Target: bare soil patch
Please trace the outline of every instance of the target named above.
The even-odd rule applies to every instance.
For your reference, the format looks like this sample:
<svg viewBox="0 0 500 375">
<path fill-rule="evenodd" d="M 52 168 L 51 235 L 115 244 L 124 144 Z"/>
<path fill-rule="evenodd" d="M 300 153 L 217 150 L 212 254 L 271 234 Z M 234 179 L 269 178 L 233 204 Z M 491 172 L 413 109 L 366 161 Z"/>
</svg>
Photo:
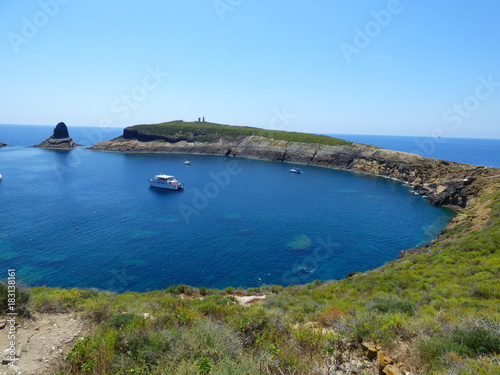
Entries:
<svg viewBox="0 0 500 375">
<path fill-rule="evenodd" d="M 57 314 L 35 313 L 31 319 L 16 318 L 15 343 L 15 362 L 10 365 L 11 344 L 13 340 L 9 338 L 10 324 L 5 317 L 0 320 L 0 339 L 0 354 L 1 358 L 0 375 L 40 375 L 51 374 L 62 362 L 79 337 L 87 335 L 90 331 L 88 323 L 75 313 L 61 313 Z"/>
</svg>

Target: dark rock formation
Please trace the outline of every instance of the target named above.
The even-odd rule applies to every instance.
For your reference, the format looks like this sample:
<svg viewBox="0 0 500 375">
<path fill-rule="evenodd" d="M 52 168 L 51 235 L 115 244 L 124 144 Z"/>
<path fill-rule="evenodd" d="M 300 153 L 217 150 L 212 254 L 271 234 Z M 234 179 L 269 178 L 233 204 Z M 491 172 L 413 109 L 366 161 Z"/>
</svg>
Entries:
<svg viewBox="0 0 500 375">
<path fill-rule="evenodd" d="M 0 147 L 5 147 L 8 145 L 3 143 L 3 142 L 0 142 Z"/>
<path fill-rule="evenodd" d="M 53 135 L 52 137 L 58 139 L 69 138 L 69 133 L 66 124 L 63 122 L 61 122 L 57 124 L 54 130 Z"/>
<path fill-rule="evenodd" d="M 41 143 L 37 145 L 33 146 L 34 147 L 44 148 L 61 149 L 71 149 L 82 146 L 73 142 L 72 138 L 69 137 L 69 133 L 66 124 L 63 122 L 59 122 L 54 129 L 53 135 Z"/>
<path fill-rule="evenodd" d="M 432 204 L 442 206 L 458 206 L 463 208 L 466 207 L 468 195 L 472 195 L 476 192 L 472 184 L 477 178 L 470 177 L 453 181 L 449 181 L 441 184 L 437 183 L 432 183 L 425 186 L 417 185 L 414 187 L 415 193 L 427 197 Z"/>
</svg>

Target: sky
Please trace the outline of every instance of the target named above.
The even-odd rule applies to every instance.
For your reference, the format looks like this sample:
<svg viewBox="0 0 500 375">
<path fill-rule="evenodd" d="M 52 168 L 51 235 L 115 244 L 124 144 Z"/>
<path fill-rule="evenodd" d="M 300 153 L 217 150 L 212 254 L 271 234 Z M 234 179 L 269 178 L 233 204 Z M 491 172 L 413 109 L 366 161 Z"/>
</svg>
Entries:
<svg viewBox="0 0 500 375">
<path fill-rule="evenodd" d="M 157 0 L 138 1 L 123 0 L 1 0 L 0 5 L 0 123 L 54 125 L 63 120 L 68 126 L 126 127 L 130 125 L 178 120 L 192 121 L 202 117 L 209 122 L 315 133 L 397 135 L 447 137 L 500 138 L 500 2 L 493 0 L 470 1 L 392 0 L 351 1 L 345 0 Z"/>
</svg>

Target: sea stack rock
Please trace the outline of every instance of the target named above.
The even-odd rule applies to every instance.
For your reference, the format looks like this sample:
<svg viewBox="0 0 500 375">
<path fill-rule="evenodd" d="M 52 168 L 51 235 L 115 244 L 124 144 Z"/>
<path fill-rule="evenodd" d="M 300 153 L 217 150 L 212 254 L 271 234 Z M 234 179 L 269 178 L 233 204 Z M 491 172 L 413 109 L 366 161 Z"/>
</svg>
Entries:
<svg viewBox="0 0 500 375">
<path fill-rule="evenodd" d="M 61 139 L 65 138 L 69 138 L 69 135 L 66 124 L 63 122 L 61 122 L 56 125 L 56 126 L 53 133 L 53 138 Z"/>
<path fill-rule="evenodd" d="M 71 149 L 82 146 L 73 142 L 72 138 L 70 138 L 68 130 L 66 124 L 63 122 L 59 122 L 56 126 L 54 130 L 53 135 L 41 143 L 37 145 L 33 146 L 34 147 L 44 148 L 67 149 Z"/>
</svg>

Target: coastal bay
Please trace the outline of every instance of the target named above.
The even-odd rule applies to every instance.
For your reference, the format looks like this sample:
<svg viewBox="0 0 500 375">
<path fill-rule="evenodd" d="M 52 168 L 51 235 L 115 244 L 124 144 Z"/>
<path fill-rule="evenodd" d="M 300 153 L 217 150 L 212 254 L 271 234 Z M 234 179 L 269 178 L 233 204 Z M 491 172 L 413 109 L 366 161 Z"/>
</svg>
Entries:
<svg viewBox="0 0 500 375">
<path fill-rule="evenodd" d="M 29 290 L 38 311 L 67 312 L 76 309 L 92 316 L 121 316 L 124 300 L 128 311 L 152 311 L 156 316 L 167 299 L 193 314 L 215 314 L 223 308 L 229 316 L 237 317 L 231 298 L 254 301 L 254 307 L 242 307 L 272 320 L 276 308 L 296 325 L 280 334 L 295 335 L 298 328 L 308 335 L 315 330 L 301 325 L 304 319 L 312 320 L 311 327 L 329 327 L 339 321 L 348 328 L 334 328 L 351 342 L 349 363 L 375 371 L 383 364 L 384 370 L 395 369 L 393 357 L 399 360 L 397 368 L 419 372 L 411 354 L 387 349 L 365 342 L 357 348 L 357 334 L 368 340 L 379 335 L 399 337 L 402 328 L 412 337 L 409 346 L 414 351 L 420 339 L 430 340 L 425 333 L 414 333 L 413 324 L 431 329 L 427 320 L 439 313 L 449 319 L 461 319 L 462 311 L 488 317 L 497 300 L 494 269 L 498 240 L 497 223 L 499 181 L 496 170 L 390 152 L 370 146 L 322 145 L 316 148 L 342 147 L 351 166 L 362 165 L 365 170 L 325 165 L 321 167 L 295 162 L 256 160 L 258 156 L 181 154 L 148 149 L 153 143 L 141 141 L 135 151 L 95 152 L 81 148 L 64 151 L 11 146 L 2 149 L 0 156 L 6 177 L 0 186 L 5 217 L 0 234 L 3 266 L 16 268 L 21 281 L 31 286 Z M 167 170 L 180 177 L 188 188 L 183 192 L 165 192 L 147 188 L 147 177 Z M 402 316 L 404 320 L 396 329 L 384 326 L 385 319 Z M 447 199 L 428 200 L 418 194 L 426 195 L 434 189 L 437 195 L 448 190 Z M 42 182 L 33 194 L 21 193 L 34 181 Z M 95 286 L 107 290 L 144 292 L 112 294 L 95 290 Z M 300 164 L 304 174 L 290 174 L 287 169 Z M 394 176 L 417 177 L 406 186 Z M 31 209 L 20 211 L 14 193 Z M 367 331 L 355 333 L 360 320 Z M 33 215 L 46 218 L 35 223 L 31 219 Z M 435 169 L 440 169 L 449 180 L 442 179 Z M 333 341 L 343 354 L 342 341 Z M 478 360 L 481 366 L 491 366 L 487 360 Z M 208 234 L 199 233 L 203 226 L 211 230 Z M 491 333 L 486 329 L 482 334 L 488 341 Z M 381 170 L 385 178 L 372 174 Z M 466 326 L 457 325 L 455 329 L 468 330 Z M 86 135 L 100 132 L 83 130 Z M 183 165 L 187 157 L 192 165 Z M 264 258 L 251 256 L 261 252 Z M 87 271 L 99 267 L 99 273 Z M 224 289 L 207 289 L 206 285 Z M 302 144 L 292 146 L 300 151 Z M 217 271 L 207 276 L 208 269 Z M 184 280 L 182 275 L 195 276 Z"/>
</svg>

